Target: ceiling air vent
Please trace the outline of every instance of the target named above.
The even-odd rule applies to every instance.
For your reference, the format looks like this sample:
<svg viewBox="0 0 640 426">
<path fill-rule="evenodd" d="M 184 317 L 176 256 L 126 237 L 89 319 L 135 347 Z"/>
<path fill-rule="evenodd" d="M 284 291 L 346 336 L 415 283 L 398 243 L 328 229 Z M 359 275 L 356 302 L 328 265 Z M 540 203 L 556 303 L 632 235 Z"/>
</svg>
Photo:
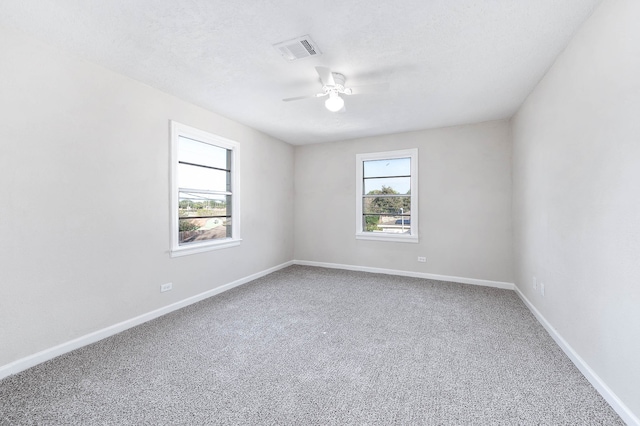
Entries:
<svg viewBox="0 0 640 426">
<path fill-rule="evenodd" d="M 273 45 L 276 50 L 287 60 L 292 61 L 312 56 L 318 56 L 322 54 L 318 47 L 311 39 L 308 34 L 304 36 L 278 43 Z"/>
</svg>

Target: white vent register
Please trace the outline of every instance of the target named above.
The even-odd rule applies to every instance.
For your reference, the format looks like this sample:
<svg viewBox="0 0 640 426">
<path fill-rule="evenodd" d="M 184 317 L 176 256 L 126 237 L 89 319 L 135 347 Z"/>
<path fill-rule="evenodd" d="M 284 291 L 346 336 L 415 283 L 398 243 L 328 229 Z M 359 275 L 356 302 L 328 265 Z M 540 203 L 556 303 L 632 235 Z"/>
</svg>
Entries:
<svg viewBox="0 0 640 426">
<path fill-rule="evenodd" d="M 322 54 L 318 47 L 311 39 L 309 35 L 304 36 L 278 43 L 273 45 L 276 50 L 288 61 L 292 61 L 312 56 L 318 56 Z"/>
</svg>

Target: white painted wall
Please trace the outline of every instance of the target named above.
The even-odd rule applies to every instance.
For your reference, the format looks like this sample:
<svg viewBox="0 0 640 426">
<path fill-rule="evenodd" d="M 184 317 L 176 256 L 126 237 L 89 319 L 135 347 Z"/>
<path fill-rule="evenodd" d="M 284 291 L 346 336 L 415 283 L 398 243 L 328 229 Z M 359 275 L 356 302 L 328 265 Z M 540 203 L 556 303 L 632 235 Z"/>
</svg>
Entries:
<svg viewBox="0 0 640 426">
<path fill-rule="evenodd" d="M 591 368 L 636 415 L 640 417 L 640 27 L 640 3 L 636 0 L 606 0 L 588 20 L 512 120 L 513 151 L 515 283 L 518 287 L 558 332 Z M 533 291 L 532 276 L 546 284 L 545 298 Z"/>
<path fill-rule="evenodd" d="M 392 269 L 505 282 L 512 282 L 511 231 L 511 187 L 509 125 L 504 120 L 486 123 L 296 147 L 295 152 L 295 259 L 300 260 Z M 405 149 L 419 148 L 419 244 L 355 240 L 355 154 Z M 427 256 L 427 264 L 417 262 L 417 256 Z"/>
<path fill-rule="evenodd" d="M 21 358 L 293 259 L 292 208 L 293 148 L 289 145 L 132 80 L 66 54 L 11 30 L 0 29 L 0 286 L 0 366 Z M 169 254 L 169 123 L 171 119 L 238 141 L 241 146 L 242 245 L 238 247 L 172 259 Z M 174 291 L 160 294 L 159 285 L 173 281 Z"/>
</svg>

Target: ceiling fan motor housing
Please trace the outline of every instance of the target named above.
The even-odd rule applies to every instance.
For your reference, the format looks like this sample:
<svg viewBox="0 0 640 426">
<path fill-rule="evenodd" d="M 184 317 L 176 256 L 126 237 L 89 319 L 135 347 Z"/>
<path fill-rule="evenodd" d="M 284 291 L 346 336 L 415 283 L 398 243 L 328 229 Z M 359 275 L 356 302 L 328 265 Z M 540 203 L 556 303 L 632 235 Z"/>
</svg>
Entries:
<svg viewBox="0 0 640 426">
<path fill-rule="evenodd" d="M 326 95 L 332 92 L 339 93 L 345 93 L 345 89 L 344 84 L 346 80 L 345 76 L 343 74 L 332 72 L 331 74 L 334 81 L 334 85 L 323 85 L 323 91 Z"/>
</svg>

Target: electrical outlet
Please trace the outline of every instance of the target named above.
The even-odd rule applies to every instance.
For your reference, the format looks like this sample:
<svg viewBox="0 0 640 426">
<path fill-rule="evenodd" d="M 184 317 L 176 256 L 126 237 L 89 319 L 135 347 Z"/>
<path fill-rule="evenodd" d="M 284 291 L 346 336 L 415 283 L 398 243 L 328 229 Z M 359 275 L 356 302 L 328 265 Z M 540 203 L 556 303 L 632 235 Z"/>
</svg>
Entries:
<svg viewBox="0 0 640 426">
<path fill-rule="evenodd" d="M 172 290 L 172 283 L 165 283 L 167 284 L 162 284 L 160 287 L 160 291 L 163 292 L 169 291 Z"/>
<path fill-rule="evenodd" d="M 532 285 L 535 292 L 537 289 L 537 280 L 535 276 L 533 278 L 533 283 Z"/>
<path fill-rule="evenodd" d="M 426 263 L 426 257 L 419 256 L 417 259 L 419 261 L 417 262 Z"/>
<path fill-rule="evenodd" d="M 540 292 L 543 297 L 545 296 L 545 284 L 541 282 L 540 285 Z"/>
</svg>

